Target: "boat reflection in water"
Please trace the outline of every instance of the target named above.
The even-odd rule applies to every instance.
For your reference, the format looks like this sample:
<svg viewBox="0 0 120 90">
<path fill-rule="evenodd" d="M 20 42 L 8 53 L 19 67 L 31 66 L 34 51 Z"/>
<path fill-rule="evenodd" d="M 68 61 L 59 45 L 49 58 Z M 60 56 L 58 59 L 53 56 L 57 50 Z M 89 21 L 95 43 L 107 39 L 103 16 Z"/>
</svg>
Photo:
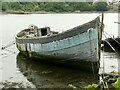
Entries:
<svg viewBox="0 0 120 90">
<path fill-rule="evenodd" d="M 51 63 L 44 63 L 39 61 L 39 60 L 37 61 L 31 60 L 27 58 L 26 58 L 19 53 L 17 56 L 17 66 L 23 75 L 38 88 L 68 88 L 68 84 L 71 84 L 84 87 L 85 85 L 93 83 L 97 83 L 98 81 L 98 74 L 94 74 L 86 71 L 87 72 L 80 70 L 78 69 L 80 68 L 75 68 L 67 66 L 53 64 Z"/>
</svg>

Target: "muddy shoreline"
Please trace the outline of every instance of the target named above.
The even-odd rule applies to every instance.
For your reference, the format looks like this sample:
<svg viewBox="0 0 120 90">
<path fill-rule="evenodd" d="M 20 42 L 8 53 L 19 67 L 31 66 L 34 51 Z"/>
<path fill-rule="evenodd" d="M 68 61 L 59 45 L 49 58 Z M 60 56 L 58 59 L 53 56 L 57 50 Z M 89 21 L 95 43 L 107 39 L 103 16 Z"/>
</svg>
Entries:
<svg viewBox="0 0 120 90">
<path fill-rule="evenodd" d="M 35 12 L 21 11 L 13 11 L 9 10 L 11 11 L 0 11 L 1 14 L 69 14 L 73 13 L 74 14 L 87 13 L 103 13 L 101 12 L 106 13 L 118 13 L 118 11 L 111 11 L 113 10 L 105 11 L 85 11 L 79 12 L 81 11 L 77 12 L 53 12 L 39 11 Z"/>
</svg>

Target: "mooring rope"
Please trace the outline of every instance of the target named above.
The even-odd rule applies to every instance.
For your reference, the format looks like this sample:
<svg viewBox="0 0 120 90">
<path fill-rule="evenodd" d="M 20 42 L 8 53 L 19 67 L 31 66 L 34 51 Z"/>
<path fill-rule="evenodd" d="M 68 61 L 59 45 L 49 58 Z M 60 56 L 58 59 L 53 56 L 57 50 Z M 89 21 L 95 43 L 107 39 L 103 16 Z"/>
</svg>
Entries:
<svg viewBox="0 0 120 90">
<path fill-rule="evenodd" d="M 103 58 L 103 64 L 102 62 L 103 66 L 103 71 L 101 75 L 103 76 L 100 76 L 102 80 L 103 88 L 104 89 L 109 90 L 109 88 L 107 82 L 104 81 L 105 74 L 104 76 L 105 72 L 105 69 L 104 71 L 105 64 L 104 60 L 105 60 L 103 55 L 102 54 Z M 104 36 L 107 38 L 105 35 Z M 103 32 L 103 34 L 104 34 L 104 33 Z M 104 48 L 103 49 L 104 51 Z"/>
<path fill-rule="evenodd" d="M 120 55 L 115 49 L 107 40 L 104 40 L 117 55 Z M 114 39 L 107 32 L 104 31 L 103 35 L 105 36 L 106 39 L 107 39 L 107 36 L 105 35 L 105 33 L 108 34 L 112 39 L 116 41 L 119 45 L 120 43 Z M 105 82 L 103 80 L 104 88 L 108 89 L 109 90 L 109 88 L 107 82 Z M 104 78 L 104 72 L 106 72 L 104 71 L 104 66 L 105 66 L 104 61 L 103 61 L 103 76 L 102 79 Z M 104 59 L 103 60 L 104 60 Z"/>
<path fill-rule="evenodd" d="M 3 50 L 15 44 L 17 42 L 13 41 L 11 43 L 7 44 L 7 45 L 2 47 L 1 50 Z"/>
<path fill-rule="evenodd" d="M 16 53 L 11 53 L 11 54 L 1 57 L 2 58 L 6 58 Z"/>
<path fill-rule="evenodd" d="M 111 37 L 111 39 L 112 39 L 120 45 L 120 42 L 119 42 L 113 38 L 106 32 L 104 30 L 105 33 Z"/>
<path fill-rule="evenodd" d="M 95 73 L 94 66 L 92 60 L 92 48 L 91 50 L 92 46 L 91 39 L 90 31 L 92 30 L 87 31 L 89 32 L 89 37 L 90 43 L 90 47 L 91 59 L 91 64 L 94 77 L 95 79 Z"/>
<path fill-rule="evenodd" d="M 9 49 L 3 49 L 7 51 L 15 54 L 16 52 Z"/>
<path fill-rule="evenodd" d="M 113 46 L 106 40 L 104 40 L 111 48 L 116 54 L 120 55 L 118 52 L 117 54 L 117 52 Z M 107 39 L 106 35 L 103 33 L 106 38 Z"/>
<path fill-rule="evenodd" d="M 120 24 L 120 22 L 113 22 L 119 24 Z"/>
<path fill-rule="evenodd" d="M 11 43 L 7 44 L 7 45 L 2 47 L 0 50 L 4 51 L 3 52 L 0 54 L 2 57 L 0 58 L 5 58 L 10 56 L 14 54 L 17 54 L 17 52 L 11 48 L 9 48 L 17 42 L 13 41 Z M 8 51 L 9 53 L 9 54 L 6 52 L 5 51 Z"/>
<path fill-rule="evenodd" d="M 114 47 L 107 40 L 104 40 L 117 55 L 119 55 L 119 53 L 118 54 Z M 109 90 L 109 88 L 107 82 L 105 82 L 103 81 L 103 84 L 105 89 L 106 88 L 107 90 Z M 103 77 L 102 77 L 102 80 L 104 78 L 104 72 L 106 72 L 104 71 L 104 66 L 105 66 L 104 61 L 103 61 Z M 105 35 L 105 33 L 102 34 L 105 36 L 106 39 L 107 39 L 107 36 Z M 103 59 L 104 60 L 104 59 Z"/>
</svg>

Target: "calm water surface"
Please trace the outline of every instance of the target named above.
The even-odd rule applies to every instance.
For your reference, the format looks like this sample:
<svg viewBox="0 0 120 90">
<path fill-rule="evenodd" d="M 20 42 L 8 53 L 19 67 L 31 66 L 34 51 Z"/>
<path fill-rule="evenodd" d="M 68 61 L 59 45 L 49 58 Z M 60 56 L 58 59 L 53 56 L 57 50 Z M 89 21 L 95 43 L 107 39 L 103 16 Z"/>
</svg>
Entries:
<svg viewBox="0 0 120 90">
<path fill-rule="evenodd" d="M 98 82 L 100 81 L 98 79 L 93 77 L 93 74 L 70 67 L 60 66 L 49 64 L 47 64 L 35 61 L 30 60 L 20 55 L 18 50 L 17 50 L 15 45 L 10 46 L 10 47 L 0 51 L 0 82 L 13 82 L 22 83 L 26 88 L 26 86 L 35 87 L 50 88 L 57 87 L 61 88 L 62 87 L 68 87 L 68 84 L 72 84 L 79 85 L 83 86 L 89 83 Z M 89 21 L 102 14 L 96 13 L 98 14 L 94 13 L 90 14 L 89 13 L 85 14 L 38 14 L 18 15 L 10 14 L 4 15 L 0 15 L 0 48 L 3 46 L 7 45 L 15 40 L 15 36 L 17 32 L 18 32 L 22 29 L 26 28 L 31 24 L 37 25 L 38 27 L 42 27 L 47 26 L 51 27 L 51 30 L 57 31 L 61 32 Z M 113 71 L 116 72 L 120 71 L 120 67 L 119 62 L 120 64 L 120 56 L 117 54 L 113 52 L 103 52 L 102 50 L 101 54 L 100 71 L 99 73 L 104 73 L 102 72 L 109 73 Z M 112 37 L 114 35 L 116 38 L 118 34 L 118 25 L 113 22 L 118 22 L 118 17 L 117 13 L 106 13 L 104 19 L 105 27 L 105 31 L 109 33 Z M 104 36 L 103 39 L 105 38 Z"/>
</svg>

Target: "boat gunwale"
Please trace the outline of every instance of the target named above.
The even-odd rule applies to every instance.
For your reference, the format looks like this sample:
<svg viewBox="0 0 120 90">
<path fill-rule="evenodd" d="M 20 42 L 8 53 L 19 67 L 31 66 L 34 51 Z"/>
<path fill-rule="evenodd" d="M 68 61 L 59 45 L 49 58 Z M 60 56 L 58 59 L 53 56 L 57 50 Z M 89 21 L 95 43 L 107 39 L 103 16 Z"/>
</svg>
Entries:
<svg viewBox="0 0 120 90">
<path fill-rule="evenodd" d="M 22 38 L 22 37 L 19 37 L 17 36 L 20 33 L 28 29 L 25 29 L 21 31 L 16 35 L 15 39 L 16 38 L 17 43 L 25 43 L 23 40 L 40 40 L 41 39 L 42 40 L 43 39 L 55 38 L 55 37 L 58 37 L 58 36 L 63 35 L 64 37 L 61 37 L 60 39 L 52 40 L 47 42 L 56 41 L 57 40 L 65 39 L 65 38 L 71 37 L 77 35 L 77 34 L 81 34 L 85 32 L 88 31 L 89 28 L 97 27 L 97 25 L 96 24 L 98 24 L 97 21 L 99 19 L 99 17 L 96 18 L 94 20 L 90 21 L 81 25 L 75 27 L 65 31 L 61 33 L 59 33 L 55 35 L 52 35 L 52 36 L 33 37 L 33 38 Z M 71 32 L 76 32 L 76 31 L 79 31 L 77 30 L 79 28 L 80 30 L 79 30 L 80 31 L 79 33 L 76 33 L 74 35 L 70 35 L 68 34 L 68 36 L 66 36 L 64 34 L 71 33 Z M 48 43 L 43 40 L 43 42 L 38 42 L 38 43 Z M 86 28 L 87 27 L 87 29 L 83 29 L 83 28 Z M 24 42 L 21 42 L 21 40 Z M 92 27 L 91 25 L 93 25 Z M 83 30 L 81 30 L 82 28 Z M 26 43 L 28 43 L 27 41 Z M 36 43 L 37 43 L 37 42 Z"/>
</svg>

